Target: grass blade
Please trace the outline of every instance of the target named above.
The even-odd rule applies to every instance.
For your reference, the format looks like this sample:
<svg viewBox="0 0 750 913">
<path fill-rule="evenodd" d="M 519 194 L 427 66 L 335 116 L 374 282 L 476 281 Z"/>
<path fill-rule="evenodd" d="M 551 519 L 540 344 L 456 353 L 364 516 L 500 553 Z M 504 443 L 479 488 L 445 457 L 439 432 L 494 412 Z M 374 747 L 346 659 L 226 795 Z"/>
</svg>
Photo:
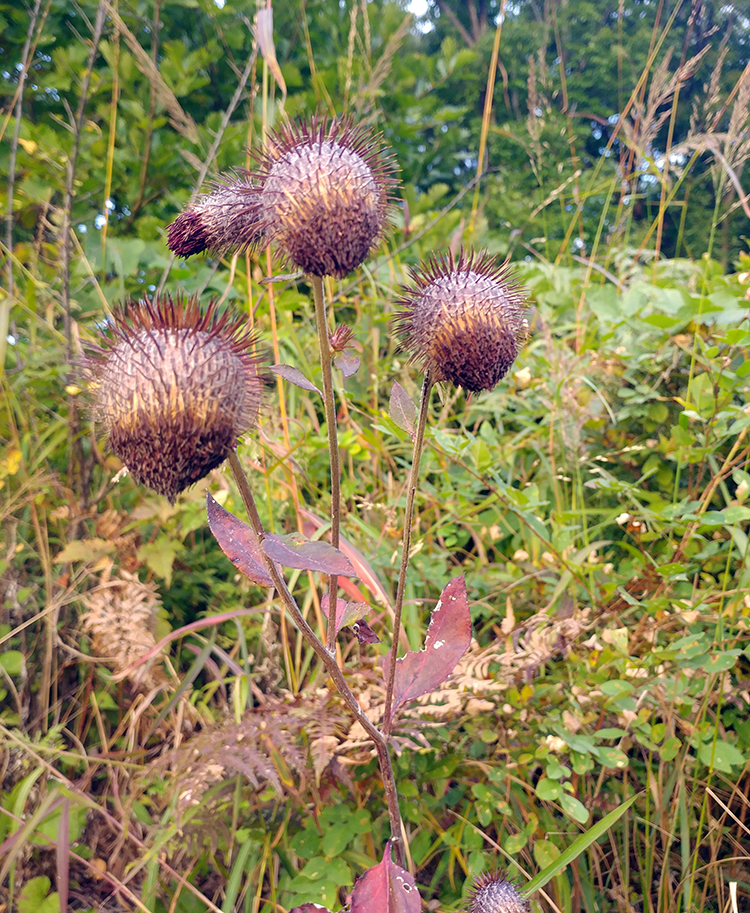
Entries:
<svg viewBox="0 0 750 913">
<path fill-rule="evenodd" d="M 609 830 L 632 805 L 638 797 L 639 794 L 633 796 L 622 805 L 606 816 L 579 837 L 552 863 L 535 876 L 524 888 L 524 893 L 530 894 L 544 887 L 553 877 L 561 872 L 593 843 Z"/>
</svg>

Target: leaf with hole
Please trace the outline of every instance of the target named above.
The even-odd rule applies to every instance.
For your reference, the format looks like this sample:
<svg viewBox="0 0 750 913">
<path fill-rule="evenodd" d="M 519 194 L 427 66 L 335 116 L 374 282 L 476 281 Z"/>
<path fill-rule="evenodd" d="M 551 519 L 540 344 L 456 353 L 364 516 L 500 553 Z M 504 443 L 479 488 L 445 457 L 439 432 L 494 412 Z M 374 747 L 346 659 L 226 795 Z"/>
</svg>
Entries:
<svg viewBox="0 0 750 913">
<path fill-rule="evenodd" d="M 394 682 L 394 694 L 391 715 L 401 705 L 433 690 L 446 680 L 471 643 L 471 616 L 466 591 L 464 575 L 452 579 L 445 588 L 432 614 L 423 650 L 409 652 L 397 660 Z M 384 677 L 388 680 L 392 651 L 383 660 Z"/>
<path fill-rule="evenodd" d="M 276 562 L 286 567 L 319 572 L 324 574 L 351 577 L 356 575 L 354 568 L 343 553 L 326 542 L 308 539 L 300 533 L 296 532 L 290 534 L 280 535 L 266 534 L 262 546 L 266 554 Z"/>
<path fill-rule="evenodd" d="M 272 586 L 273 582 L 265 567 L 259 542 L 254 530 L 218 504 L 211 494 L 207 492 L 207 511 L 209 526 L 222 550 L 232 563 L 244 574 L 257 584 L 265 586 Z"/>
<path fill-rule="evenodd" d="M 391 844 L 390 839 L 387 843 L 382 861 L 365 872 L 357 881 L 352 892 L 351 901 L 351 913 L 421 913 L 421 900 L 413 878 L 409 873 L 392 861 Z"/>
<path fill-rule="evenodd" d="M 389 413 L 391 418 L 398 427 L 408 433 L 413 439 L 415 432 L 417 416 L 417 410 L 412 400 L 404 388 L 399 383 L 394 382 L 390 396 Z"/>
<path fill-rule="evenodd" d="M 316 392 L 322 395 L 320 390 L 306 378 L 300 370 L 292 366 L 285 364 L 279 364 L 270 366 L 269 370 L 291 383 L 305 390 L 312 392 Z"/>
<path fill-rule="evenodd" d="M 360 620 L 351 625 L 352 630 L 360 644 L 371 643 L 380 643 L 381 639 L 377 635 L 366 620 Z"/>
</svg>

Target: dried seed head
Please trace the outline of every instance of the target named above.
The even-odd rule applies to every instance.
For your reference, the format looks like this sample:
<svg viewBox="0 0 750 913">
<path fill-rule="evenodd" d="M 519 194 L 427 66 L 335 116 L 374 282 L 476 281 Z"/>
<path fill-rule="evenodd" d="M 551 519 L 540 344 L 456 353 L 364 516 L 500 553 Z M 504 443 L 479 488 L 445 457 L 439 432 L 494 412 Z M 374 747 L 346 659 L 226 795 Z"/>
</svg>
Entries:
<svg viewBox="0 0 750 913">
<path fill-rule="evenodd" d="M 269 136 L 268 147 L 258 158 L 259 216 L 262 229 L 292 265 L 311 275 L 343 277 L 364 261 L 387 227 L 396 168 L 392 156 L 383 153 L 379 138 L 368 129 L 353 126 L 351 121 L 315 119 L 292 124 Z"/>
<path fill-rule="evenodd" d="M 100 347 L 90 351 L 83 368 L 96 391 L 95 416 L 104 423 L 112 450 L 126 465 L 135 479 L 174 501 L 178 494 L 224 461 L 240 437 L 255 422 L 260 402 L 262 385 L 257 358 L 247 351 L 256 341 L 244 331 L 242 320 L 218 315 L 213 301 L 202 314 L 195 298 L 165 296 L 152 301 L 131 302 L 117 314 Z"/>
<path fill-rule="evenodd" d="M 178 256 L 185 258 L 205 250 L 220 257 L 234 250 L 242 250 L 259 243 L 262 237 L 258 215 L 258 192 L 250 176 L 243 174 L 238 177 L 229 175 L 208 194 L 200 195 L 167 229 L 169 249 Z"/>
<path fill-rule="evenodd" d="M 437 380 L 449 381 L 473 392 L 492 389 L 511 367 L 529 333 L 524 292 L 516 283 L 509 266 L 499 266 L 489 254 L 462 253 L 455 263 L 453 256 L 433 257 L 412 272 L 413 287 L 404 287 L 397 303 L 402 308 L 393 322 L 402 346 Z"/>
<path fill-rule="evenodd" d="M 529 901 L 521 894 L 513 883 L 504 879 L 499 873 L 492 874 L 486 873 L 476 878 L 471 890 L 471 902 L 467 913 L 529 913 L 530 909 Z"/>
</svg>

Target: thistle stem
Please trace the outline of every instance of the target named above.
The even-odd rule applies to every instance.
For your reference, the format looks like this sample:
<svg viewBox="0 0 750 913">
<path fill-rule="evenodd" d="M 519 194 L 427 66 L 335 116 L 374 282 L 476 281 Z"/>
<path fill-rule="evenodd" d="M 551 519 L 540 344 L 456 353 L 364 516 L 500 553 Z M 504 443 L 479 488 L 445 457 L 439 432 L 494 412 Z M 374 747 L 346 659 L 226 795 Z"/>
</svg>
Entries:
<svg viewBox="0 0 750 913">
<path fill-rule="evenodd" d="M 335 549 L 339 547 L 341 502 L 340 483 L 340 465 L 338 444 L 336 411 L 332 377 L 332 357 L 329 342 L 322 276 L 311 276 L 314 300 L 316 321 L 319 343 L 323 385 L 323 393 L 330 459 L 331 477 L 331 542 Z M 326 649 L 335 656 L 336 633 L 338 577 L 332 574 L 329 578 L 329 599 Z"/>
<path fill-rule="evenodd" d="M 413 445 L 413 454 L 404 520 L 404 527 L 401 562 L 395 603 L 391 655 L 386 692 L 383 727 L 383 733 L 386 739 L 390 736 L 396 661 L 402 614 L 406 577 L 409 561 L 414 504 L 425 433 L 427 414 L 434 382 L 428 368 L 425 372 L 421 394 L 419 417 Z"/>
<path fill-rule="evenodd" d="M 303 636 L 330 675 L 336 688 L 349 709 L 373 741 L 378 757 L 391 827 L 391 838 L 398 864 L 403 867 L 405 863 L 402 820 L 400 814 L 398 798 L 387 738 L 371 721 L 363 711 L 347 683 L 333 653 L 324 646 L 304 617 L 294 597 L 288 588 L 276 564 L 261 548 L 264 562 L 284 607 L 289 613 Z M 265 533 L 254 498 L 236 451 L 231 449 L 228 460 L 252 528 L 262 545 Z M 335 626 L 335 619 L 331 622 L 329 605 L 329 629 Z"/>
</svg>

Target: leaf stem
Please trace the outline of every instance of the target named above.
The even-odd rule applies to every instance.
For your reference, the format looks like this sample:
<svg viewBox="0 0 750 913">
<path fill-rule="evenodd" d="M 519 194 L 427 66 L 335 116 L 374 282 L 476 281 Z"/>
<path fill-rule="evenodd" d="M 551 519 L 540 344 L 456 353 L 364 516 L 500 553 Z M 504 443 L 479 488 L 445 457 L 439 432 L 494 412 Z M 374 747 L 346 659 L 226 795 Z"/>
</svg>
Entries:
<svg viewBox="0 0 750 913">
<path fill-rule="evenodd" d="M 391 828 L 391 836 L 398 864 L 404 867 L 405 863 L 402 820 L 400 814 L 398 798 L 387 738 L 372 722 L 363 711 L 347 683 L 333 653 L 324 646 L 304 617 L 294 597 L 288 588 L 275 562 L 263 552 L 264 562 L 284 607 L 289 613 L 303 636 L 330 675 L 337 690 L 350 710 L 373 741 L 378 757 Z M 253 495 L 236 451 L 231 450 L 228 460 L 252 527 L 262 546 L 265 533 Z M 335 614 L 332 623 L 329 605 L 329 629 L 335 629 Z"/>
<path fill-rule="evenodd" d="M 422 388 L 418 421 L 413 447 L 413 454 L 404 520 L 404 527 L 401 562 L 395 603 L 391 655 L 386 692 L 383 727 L 383 733 L 387 739 L 391 732 L 393 696 L 397 653 L 401 622 L 406 576 L 409 562 L 414 504 L 417 486 L 429 404 L 434 383 L 429 370 L 426 369 Z"/>
<path fill-rule="evenodd" d="M 330 459 L 331 475 L 331 542 L 335 549 L 339 547 L 341 502 L 340 479 L 341 475 L 338 442 L 336 412 L 332 376 L 332 358 L 329 342 L 322 276 L 311 276 L 320 353 L 323 385 L 323 392 Z M 326 648 L 335 657 L 338 578 L 332 574 L 329 578 L 329 596 L 328 619 Z"/>
</svg>

